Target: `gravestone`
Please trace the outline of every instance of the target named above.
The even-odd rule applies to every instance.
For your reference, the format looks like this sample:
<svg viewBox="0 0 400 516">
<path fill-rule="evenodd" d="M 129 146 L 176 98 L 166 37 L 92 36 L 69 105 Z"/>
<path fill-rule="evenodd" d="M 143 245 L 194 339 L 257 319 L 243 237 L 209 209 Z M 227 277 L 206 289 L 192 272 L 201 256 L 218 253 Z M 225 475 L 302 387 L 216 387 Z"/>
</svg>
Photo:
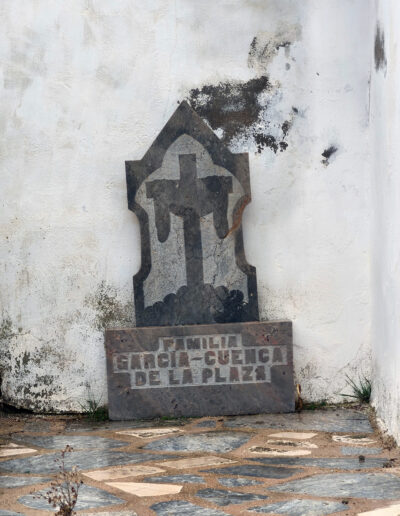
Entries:
<svg viewBox="0 0 400 516">
<path fill-rule="evenodd" d="M 167 415 L 180 416 L 194 416 L 289 411 L 294 410 L 292 342 L 291 322 L 259 322 L 256 269 L 247 262 L 243 246 L 242 215 L 251 199 L 248 154 L 232 154 L 186 102 L 182 102 L 141 160 L 126 162 L 128 205 L 138 218 L 141 232 L 141 268 L 133 279 L 136 328 L 106 330 L 106 343 L 110 417 L 115 420 Z"/>
</svg>

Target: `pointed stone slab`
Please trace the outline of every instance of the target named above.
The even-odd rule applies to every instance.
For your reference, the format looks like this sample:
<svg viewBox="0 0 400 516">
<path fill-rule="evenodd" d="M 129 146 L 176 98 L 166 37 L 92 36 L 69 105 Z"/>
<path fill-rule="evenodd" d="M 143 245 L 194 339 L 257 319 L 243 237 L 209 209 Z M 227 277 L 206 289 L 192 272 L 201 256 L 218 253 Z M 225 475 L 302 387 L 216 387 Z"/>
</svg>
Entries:
<svg viewBox="0 0 400 516">
<path fill-rule="evenodd" d="M 134 495 L 140 497 L 146 497 L 163 496 L 173 494 L 178 494 L 182 489 L 182 485 L 168 484 L 156 484 L 144 482 L 107 482 L 106 485 L 120 490 L 126 493 Z"/>
<path fill-rule="evenodd" d="M 73 436 L 69 435 L 43 436 L 35 436 L 25 435 L 21 436 L 13 434 L 13 439 L 42 448 L 49 449 L 56 449 L 63 450 L 67 445 L 71 446 L 74 450 L 83 449 L 99 449 L 106 450 L 129 445 L 129 442 L 101 437 L 95 436 Z"/>
<path fill-rule="evenodd" d="M 279 467 L 269 466 L 249 465 L 242 465 L 227 467 L 211 470 L 202 470 L 201 472 L 229 475 L 247 476 L 271 479 L 285 479 L 303 471 L 302 469 Z"/>
<path fill-rule="evenodd" d="M 387 458 L 367 458 L 361 462 L 358 458 L 346 458 L 342 457 L 336 458 L 328 458 L 324 457 L 318 458 L 307 458 L 299 457 L 291 458 L 287 457 L 275 458 L 268 458 L 260 457 L 258 458 L 251 458 L 250 460 L 269 465 L 299 466 L 304 467 L 315 467 L 332 469 L 353 470 L 377 468 L 382 468 L 387 462 Z"/>
<path fill-rule="evenodd" d="M 346 497 L 382 500 L 380 499 L 395 500 L 400 499 L 400 478 L 394 475 L 381 473 L 335 473 L 331 474 L 315 475 L 314 476 L 288 482 L 275 486 L 269 487 L 270 491 L 286 493 L 304 494 L 319 497 Z"/>
<path fill-rule="evenodd" d="M 205 483 L 204 478 L 198 475 L 188 474 L 183 474 L 179 475 L 170 475 L 154 477 L 149 477 L 145 480 L 152 483 L 176 483 L 180 484 L 189 483 L 197 483 L 201 484 Z"/>
<path fill-rule="evenodd" d="M 189 457 L 184 459 L 172 461 L 165 461 L 161 464 L 164 466 L 173 469 L 189 469 L 209 466 L 235 463 L 236 461 L 222 457 L 218 457 L 210 455 L 199 457 Z"/>
<path fill-rule="evenodd" d="M 84 473 L 84 477 L 85 476 L 97 481 L 103 481 L 114 480 L 131 477 L 140 476 L 144 476 L 164 472 L 164 470 L 160 468 L 149 466 L 137 465 L 135 466 L 128 466 L 121 468 L 114 468 L 91 471 Z"/>
<path fill-rule="evenodd" d="M 86 451 L 71 452 L 66 455 L 64 460 L 66 469 L 70 469 L 75 465 L 81 470 L 85 470 L 110 466 L 138 463 L 149 461 L 160 460 L 164 458 L 159 455 L 144 453 L 133 453 L 117 452 L 106 450 L 100 451 L 94 450 L 90 452 Z M 15 473 L 49 474 L 58 472 L 59 466 L 55 460 L 60 458 L 60 453 L 52 453 L 44 455 L 20 459 L 16 459 L 0 462 L 0 470 L 3 471 Z"/>
<path fill-rule="evenodd" d="M 383 452 L 382 448 L 378 448 L 358 447 L 354 447 L 350 446 L 348 447 L 342 447 L 341 450 L 342 455 L 374 455 L 380 454 Z"/>
<path fill-rule="evenodd" d="M 144 446 L 144 449 L 170 452 L 172 451 L 187 452 L 208 452 L 227 453 L 240 447 L 253 437 L 253 434 L 241 432 L 231 432 L 211 432 L 177 436 L 151 442 Z"/>
<path fill-rule="evenodd" d="M 249 416 L 239 416 L 228 419 L 224 422 L 224 426 L 230 428 L 238 428 L 242 427 L 255 428 L 265 428 L 289 430 L 304 431 L 340 432 L 369 433 L 373 432 L 372 428 L 366 415 L 357 411 L 344 409 L 339 409 L 335 410 L 326 410 L 304 411 L 300 414 L 261 414 Z"/>
<path fill-rule="evenodd" d="M 125 500 L 119 498 L 103 490 L 87 485 L 81 485 L 78 496 L 78 499 L 75 510 L 90 509 L 115 505 L 126 503 Z M 53 510 L 47 499 L 38 498 L 39 494 L 43 495 L 48 491 L 45 489 L 35 493 L 20 497 L 17 501 L 27 507 L 34 509 L 49 510 Z"/>
<path fill-rule="evenodd" d="M 346 510 L 348 510 L 348 505 L 341 502 L 339 502 L 295 499 L 293 500 L 289 500 L 266 505 L 248 508 L 246 510 L 250 512 L 272 514 L 281 514 L 289 516 L 318 516 L 327 515 Z"/>
<path fill-rule="evenodd" d="M 243 477 L 220 477 L 222 478 L 218 478 L 218 482 L 222 485 L 226 487 L 238 487 L 251 486 L 258 485 L 262 484 L 262 482 L 257 480 L 245 478 Z"/>
<path fill-rule="evenodd" d="M 199 506 L 186 501 L 176 500 L 166 502 L 162 502 L 153 505 L 149 508 L 152 510 L 159 516 L 189 516 L 226 516 L 226 513 L 219 510 L 212 509 Z"/>
<path fill-rule="evenodd" d="M 50 482 L 51 478 L 41 477 L 26 477 L 4 476 L 0 476 L 0 488 L 13 488 L 42 483 Z"/>
</svg>

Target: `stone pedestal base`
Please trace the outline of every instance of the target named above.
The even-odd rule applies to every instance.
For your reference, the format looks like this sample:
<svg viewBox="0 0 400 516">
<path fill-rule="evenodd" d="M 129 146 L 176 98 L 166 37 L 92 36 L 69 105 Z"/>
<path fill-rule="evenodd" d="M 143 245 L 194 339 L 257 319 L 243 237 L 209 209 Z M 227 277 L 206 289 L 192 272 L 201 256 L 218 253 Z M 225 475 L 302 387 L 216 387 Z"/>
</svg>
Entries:
<svg viewBox="0 0 400 516">
<path fill-rule="evenodd" d="M 109 412 L 111 420 L 124 420 L 165 416 L 207 416 L 281 412 L 292 412 L 294 406 L 292 323 L 286 321 L 179 326 L 148 327 L 106 330 L 106 342 Z"/>
</svg>

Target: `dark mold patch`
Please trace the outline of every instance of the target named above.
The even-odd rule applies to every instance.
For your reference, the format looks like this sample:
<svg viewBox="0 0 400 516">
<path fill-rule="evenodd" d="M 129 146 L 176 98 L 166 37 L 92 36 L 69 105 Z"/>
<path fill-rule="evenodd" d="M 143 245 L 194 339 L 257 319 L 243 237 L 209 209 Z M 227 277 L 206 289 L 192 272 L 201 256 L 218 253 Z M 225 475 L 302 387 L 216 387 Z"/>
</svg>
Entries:
<svg viewBox="0 0 400 516">
<path fill-rule="evenodd" d="M 265 117 L 268 108 L 269 102 L 265 100 L 265 95 L 270 95 L 273 88 L 266 75 L 243 82 L 222 82 L 216 85 L 208 85 L 190 90 L 188 100 L 192 107 L 201 117 L 207 121 L 213 130 L 223 130 L 221 140 L 228 145 L 235 141 L 243 138 L 252 140 L 256 146 L 257 152 L 261 153 L 264 149 L 269 148 L 275 153 L 279 150 L 287 149 L 287 143 L 283 142 L 291 126 L 292 121 L 285 121 L 278 130 L 278 134 L 271 134 L 268 129 Z"/>
<path fill-rule="evenodd" d="M 375 67 L 376 71 L 380 70 L 386 70 L 387 62 L 385 52 L 385 44 L 384 33 L 381 29 L 379 25 L 377 25 L 376 30 L 375 38 L 374 51 Z"/>
<path fill-rule="evenodd" d="M 336 146 L 332 145 L 331 146 L 323 151 L 321 155 L 322 155 L 324 159 L 320 162 L 327 166 L 329 164 L 329 160 L 332 155 L 337 152 L 338 148 Z"/>
<path fill-rule="evenodd" d="M 102 282 L 95 293 L 87 298 L 87 302 L 96 310 L 96 318 L 95 325 L 98 330 L 102 330 L 106 328 L 118 326 L 131 326 L 133 323 L 133 302 L 125 304 L 118 299 L 118 294 L 117 289 Z"/>
</svg>

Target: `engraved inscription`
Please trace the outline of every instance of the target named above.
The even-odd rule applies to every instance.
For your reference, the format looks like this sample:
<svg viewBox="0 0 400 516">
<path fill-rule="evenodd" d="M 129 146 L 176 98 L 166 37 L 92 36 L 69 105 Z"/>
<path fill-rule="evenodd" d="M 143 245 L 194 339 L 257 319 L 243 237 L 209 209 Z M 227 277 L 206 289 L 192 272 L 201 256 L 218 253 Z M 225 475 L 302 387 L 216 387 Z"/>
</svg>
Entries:
<svg viewBox="0 0 400 516">
<path fill-rule="evenodd" d="M 287 365 L 287 345 L 260 345 L 244 346 L 241 334 L 227 334 L 162 337 L 158 339 L 158 350 L 149 352 L 119 352 L 113 354 L 113 373 L 130 373 L 131 389 L 139 389 L 200 386 L 209 385 L 215 386 L 222 385 L 250 383 L 271 383 L 271 367 Z"/>
</svg>

